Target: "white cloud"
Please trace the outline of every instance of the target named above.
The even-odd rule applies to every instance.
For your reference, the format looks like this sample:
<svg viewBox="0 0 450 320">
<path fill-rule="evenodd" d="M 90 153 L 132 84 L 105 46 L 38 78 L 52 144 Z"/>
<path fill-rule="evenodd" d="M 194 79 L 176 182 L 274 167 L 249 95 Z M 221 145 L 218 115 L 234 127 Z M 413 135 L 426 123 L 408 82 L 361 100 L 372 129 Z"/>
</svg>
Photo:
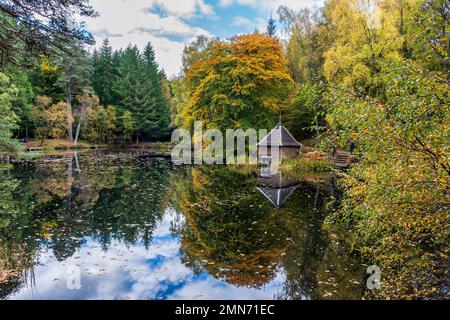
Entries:
<svg viewBox="0 0 450 320">
<path fill-rule="evenodd" d="M 200 10 L 201 13 L 205 15 L 210 16 L 210 17 L 215 16 L 215 13 L 211 5 L 207 4 L 206 4 L 204 0 L 199 0 L 198 2 L 198 6 Z"/>
<path fill-rule="evenodd" d="M 164 298 L 173 299 L 272 299 L 281 292 L 286 279 L 284 271 L 280 270 L 276 277 L 260 289 L 233 286 L 225 283 L 221 280 L 207 274 L 195 275 L 193 271 L 182 263 L 179 253 L 180 241 L 177 237 L 171 237 L 171 223 L 179 218 L 174 210 L 167 210 L 165 215 L 153 233 L 153 240 L 147 251 L 141 244 L 127 245 L 114 240 L 107 251 L 103 251 L 99 243 L 92 239 L 87 239 L 86 243 L 72 256 L 63 262 L 56 261 L 52 250 L 43 250 L 38 257 L 39 264 L 34 268 L 35 282 L 31 290 L 28 284 L 22 287 L 9 299 L 93 299 L 97 300 L 130 299 L 134 300 Z M 78 266 L 81 272 L 81 290 L 71 290 L 67 288 L 68 268 Z"/>
<path fill-rule="evenodd" d="M 234 2 L 234 0 L 219 0 L 219 6 L 223 8 L 227 7 L 233 4 Z"/>
<path fill-rule="evenodd" d="M 243 26 L 247 27 L 253 24 L 253 21 L 247 18 L 240 16 L 236 16 L 233 21 L 233 25 L 236 26 Z"/>
<path fill-rule="evenodd" d="M 94 36 L 97 42 L 96 46 L 99 47 L 104 39 L 108 37 L 114 49 L 124 48 L 129 44 L 135 44 L 141 49 L 150 41 L 154 47 L 157 61 L 169 76 L 178 73 L 181 67 L 181 55 L 185 44 L 193 39 L 198 35 L 210 35 L 209 31 L 189 25 L 189 20 L 200 16 L 212 19 L 216 17 L 213 8 L 203 0 L 113 0 L 90 0 L 93 7 L 100 13 L 100 17 L 85 19 L 87 28 Z"/>
<path fill-rule="evenodd" d="M 271 282 L 264 287 L 259 289 L 255 289 L 224 285 L 224 283 L 217 279 L 209 277 L 200 281 L 194 281 L 187 283 L 168 298 L 171 300 L 234 300 L 270 300 L 280 293 L 286 280 L 284 272 L 280 272 Z"/>
<path fill-rule="evenodd" d="M 266 27 L 267 22 L 263 19 L 262 18 L 250 19 L 246 18 L 242 16 L 235 16 L 232 23 L 235 26 L 244 28 L 246 29 L 245 31 L 251 32 L 255 30 L 253 29 L 257 29 L 261 32 L 264 32 Z"/>
<path fill-rule="evenodd" d="M 172 15 L 185 19 L 190 19 L 195 17 L 199 14 L 212 18 L 216 16 L 212 6 L 208 4 L 206 4 L 204 0 L 154 0 L 152 1 L 147 1 L 148 4 L 150 2 L 149 9 L 158 8 L 166 12 L 167 14 Z"/>
<path fill-rule="evenodd" d="M 181 69 L 181 62 L 182 52 L 185 44 L 191 41 L 198 35 L 213 36 L 206 29 L 193 26 L 193 22 L 201 18 L 217 22 L 218 16 L 214 9 L 224 10 L 231 5 L 239 5 L 252 7 L 259 12 L 261 17 L 250 19 L 239 16 L 232 21 L 232 25 L 244 28 L 241 32 L 252 32 L 255 28 L 261 31 L 265 30 L 269 12 L 275 12 L 280 4 L 285 4 L 294 9 L 307 6 L 320 5 L 325 0 L 221 0 L 214 5 L 203 0 L 90 0 L 93 7 L 100 13 L 99 17 L 94 19 L 90 18 L 86 19 L 87 29 L 94 35 L 98 48 L 104 39 L 108 37 L 114 49 L 124 48 L 129 44 L 135 44 L 142 49 L 149 40 L 154 47 L 158 63 L 166 72 L 168 76 L 179 73 Z M 223 24 L 229 21 L 222 21 Z"/>
<path fill-rule="evenodd" d="M 230 6 L 234 4 L 251 6 L 255 6 L 258 2 L 257 0 L 220 0 L 218 4 L 222 7 L 226 7 Z M 262 0 L 261 2 L 263 2 Z"/>
<path fill-rule="evenodd" d="M 224 8 L 228 7 L 234 4 L 236 5 L 247 6 L 253 7 L 263 11 L 271 11 L 276 12 L 276 11 L 280 5 L 285 5 L 292 9 L 297 10 L 302 9 L 300 8 L 319 6 L 323 4 L 325 0 L 220 0 L 219 5 Z"/>
</svg>

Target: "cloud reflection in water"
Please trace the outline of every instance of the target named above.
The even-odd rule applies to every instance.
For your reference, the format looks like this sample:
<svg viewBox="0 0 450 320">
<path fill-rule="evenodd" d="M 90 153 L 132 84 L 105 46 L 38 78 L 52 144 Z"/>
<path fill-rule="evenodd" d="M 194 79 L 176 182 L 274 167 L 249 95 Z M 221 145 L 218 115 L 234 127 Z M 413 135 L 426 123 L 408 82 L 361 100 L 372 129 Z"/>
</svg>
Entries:
<svg viewBox="0 0 450 320">
<path fill-rule="evenodd" d="M 272 299 L 282 290 L 285 280 L 284 273 L 280 271 L 274 279 L 260 289 L 233 286 L 213 277 L 206 272 L 202 272 L 197 275 L 181 262 L 179 252 L 180 243 L 179 238 L 172 235 L 170 228 L 176 214 L 173 210 L 166 210 L 165 215 L 154 231 L 152 244 L 147 250 L 142 243 L 128 246 L 118 241 L 113 241 L 107 251 L 103 251 L 98 242 L 91 238 L 86 238 L 86 242 L 74 255 L 63 262 L 59 262 L 55 259 L 52 250 L 42 250 L 38 257 L 39 264 L 35 268 L 35 284 L 22 287 L 11 299 L 130 299 L 134 300 L 151 299 Z M 68 266 L 79 266 L 82 272 L 81 279 L 81 289 L 68 289 L 66 283 Z"/>
</svg>

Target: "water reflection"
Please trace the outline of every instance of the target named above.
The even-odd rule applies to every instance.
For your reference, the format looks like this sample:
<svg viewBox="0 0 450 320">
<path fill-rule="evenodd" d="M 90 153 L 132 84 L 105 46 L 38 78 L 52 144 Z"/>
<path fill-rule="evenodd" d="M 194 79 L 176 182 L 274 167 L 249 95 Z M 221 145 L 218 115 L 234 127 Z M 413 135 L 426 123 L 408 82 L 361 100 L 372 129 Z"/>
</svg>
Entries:
<svg viewBox="0 0 450 320">
<path fill-rule="evenodd" d="M 281 299 L 360 298 L 363 273 L 360 265 L 348 252 L 337 231 L 325 228 L 323 222 L 328 196 L 327 186 L 318 186 L 282 177 L 262 177 L 224 166 L 216 167 L 174 168 L 167 160 L 138 155 L 108 153 L 104 154 L 73 155 L 27 164 L 2 166 L 0 173 L 0 296 L 7 299 L 200 299 L 204 298 L 225 299 Z M 78 266 L 82 273 L 82 289 L 70 290 L 66 285 L 68 266 Z"/>
<path fill-rule="evenodd" d="M 180 232 L 182 241 L 181 254 L 183 261 L 197 272 L 205 269 L 212 275 L 230 284 L 258 288 L 267 283 L 275 277 L 277 266 L 287 242 L 287 233 L 277 212 L 272 206 L 266 204 L 255 192 L 255 182 L 253 176 L 244 176 L 225 167 L 215 168 L 204 167 L 191 169 L 191 177 L 180 182 L 176 189 L 181 198 L 177 200 L 177 210 L 185 215 L 186 222 Z"/>
<path fill-rule="evenodd" d="M 274 173 L 267 174 L 266 170 L 262 166 L 259 171 L 257 182 L 257 190 L 261 192 L 275 207 L 280 207 L 298 187 L 300 185 L 300 181 L 297 179 L 286 177 L 284 175 L 281 171 Z"/>
</svg>

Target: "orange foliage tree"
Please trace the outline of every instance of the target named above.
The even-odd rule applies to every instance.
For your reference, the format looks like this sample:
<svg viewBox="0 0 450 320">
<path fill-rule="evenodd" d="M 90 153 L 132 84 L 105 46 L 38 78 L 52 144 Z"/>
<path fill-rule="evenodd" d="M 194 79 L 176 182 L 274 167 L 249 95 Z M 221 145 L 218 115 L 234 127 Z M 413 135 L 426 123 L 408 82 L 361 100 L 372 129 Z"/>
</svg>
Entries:
<svg viewBox="0 0 450 320">
<path fill-rule="evenodd" d="M 202 58 L 193 63 L 186 72 L 186 79 L 187 101 L 182 111 L 183 127 L 192 128 L 194 121 L 203 121 L 207 126 L 221 129 L 234 128 L 268 128 L 274 124 L 280 103 L 287 95 L 293 82 L 289 74 L 281 43 L 277 40 L 271 37 L 257 33 L 237 36 L 227 41 L 217 41 L 206 50 Z"/>
</svg>

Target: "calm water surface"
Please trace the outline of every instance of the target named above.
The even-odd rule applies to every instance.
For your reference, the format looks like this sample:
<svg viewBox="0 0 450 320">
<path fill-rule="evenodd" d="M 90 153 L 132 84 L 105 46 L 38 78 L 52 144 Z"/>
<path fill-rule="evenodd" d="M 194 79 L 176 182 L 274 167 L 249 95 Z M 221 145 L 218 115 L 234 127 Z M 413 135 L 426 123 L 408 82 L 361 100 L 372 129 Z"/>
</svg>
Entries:
<svg viewBox="0 0 450 320">
<path fill-rule="evenodd" d="M 175 167 L 168 160 L 140 155 L 106 153 L 102 154 L 67 155 L 62 158 L 25 164 L 0 165 L 0 298 L 7 299 L 361 299 L 365 268 L 349 251 L 345 243 L 346 234 L 324 223 L 332 190 L 329 183 L 316 183 L 264 178 L 241 169 L 225 167 Z"/>
</svg>

